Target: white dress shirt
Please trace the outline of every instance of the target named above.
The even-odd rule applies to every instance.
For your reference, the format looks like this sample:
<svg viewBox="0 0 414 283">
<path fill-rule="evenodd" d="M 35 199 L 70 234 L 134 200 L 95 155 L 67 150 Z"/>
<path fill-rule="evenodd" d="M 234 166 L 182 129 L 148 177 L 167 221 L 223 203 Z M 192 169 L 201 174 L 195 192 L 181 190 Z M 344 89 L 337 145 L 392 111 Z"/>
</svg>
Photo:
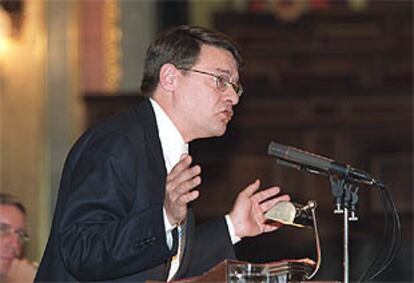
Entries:
<svg viewBox="0 0 414 283">
<path fill-rule="evenodd" d="M 154 100 L 150 98 L 150 101 L 154 110 L 163 154 L 166 167 L 167 175 L 171 171 L 174 165 L 178 163 L 182 154 L 188 153 L 188 143 L 185 143 L 181 134 L 174 124 L 158 103 Z M 176 226 L 171 224 L 168 219 L 164 207 L 163 211 L 164 215 L 164 222 L 167 240 L 167 244 L 171 249 L 173 240 L 172 235 L 172 231 Z M 225 217 L 233 245 L 240 240 L 235 234 L 234 227 L 229 216 Z M 179 265 L 178 257 L 174 257 L 171 263 L 171 266 L 169 271 L 168 280 L 171 280 L 178 269 Z M 178 249 L 180 249 L 180 242 Z"/>
</svg>

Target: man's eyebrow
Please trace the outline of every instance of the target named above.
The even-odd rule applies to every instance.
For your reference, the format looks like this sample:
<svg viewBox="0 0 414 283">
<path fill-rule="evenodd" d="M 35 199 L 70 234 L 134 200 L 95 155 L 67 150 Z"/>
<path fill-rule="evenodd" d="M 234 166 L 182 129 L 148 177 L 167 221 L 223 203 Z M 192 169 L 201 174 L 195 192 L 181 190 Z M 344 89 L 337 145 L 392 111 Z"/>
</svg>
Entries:
<svg viewBox="0 0 414 283">
<path fill-rule="evenodd" d="M 232 75 L 230 70 L 220 68 L 216 68 L 217 71 L 225 74 L 231 78 Z M 239 81 L 239 77 L 238 76 L 236 77 L 237 81 Z"/>
<path fill-rule="evenodd" d="M 224 73 L 228 75 L 229 76 L 231 76 L 231 72 L 229 70 L 220 68 L 216 68 L 216 70 L 222 73 Z"/>
</svg>

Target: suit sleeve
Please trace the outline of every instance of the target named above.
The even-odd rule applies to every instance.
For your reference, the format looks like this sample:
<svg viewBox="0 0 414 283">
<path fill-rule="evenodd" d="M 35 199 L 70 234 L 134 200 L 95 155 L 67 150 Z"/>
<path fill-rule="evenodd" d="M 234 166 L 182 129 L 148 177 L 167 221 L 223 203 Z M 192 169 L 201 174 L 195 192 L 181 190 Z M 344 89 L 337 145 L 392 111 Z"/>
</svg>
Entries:
<svg viewBox="0 0 414 283">
<path fill-rule="evenodd" d="M 113 278 L 122 277 L 145 270 L 163 263 L 172 255 L 166 244 L 162 210 L 162 199 L 152 200 L 150 192 L 156 188 L 148 188 L 141 175 L 144 174 L 145 152 L 137 149 L 135 145 L 125 136 L 112 134 L 102 138 L 89 145 L 87 150 L 80 154 L 75 165 L 65 175 L 67 187 L 62 219 L 59 228 L 59 247 L 66 269 L 79 281 L 109 280 Z M 138 211 L 136 202 L 140 203 Z"/>
<path fill-rule="evenodd" d="M 195 236 L 195 240 L 192 246 L 193 250 L 188 273 L 185 277 L 191 277 L 200 275 L 208 271 L 221 262 L 226 259 L 234 259 L 236 258 L 233 245 L 232 245 L 226 222 L 225 221 L 224 217 L 219 217 L 208 221 L 200 225 L 196 226 Z"/>
</svg>

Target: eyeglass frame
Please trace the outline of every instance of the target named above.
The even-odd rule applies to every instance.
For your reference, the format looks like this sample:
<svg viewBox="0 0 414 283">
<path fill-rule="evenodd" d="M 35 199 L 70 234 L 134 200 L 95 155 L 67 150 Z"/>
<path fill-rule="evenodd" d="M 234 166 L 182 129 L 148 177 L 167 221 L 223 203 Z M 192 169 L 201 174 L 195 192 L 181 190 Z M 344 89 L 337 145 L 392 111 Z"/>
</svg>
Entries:
<svg viewBox="0 0 414 283">
<path fill-rule="evenodd" d="M 23 244 L 29 241 L 29 236 L 26 230 L 24 229 L 18 228 L 20 229 L 16 229 L 9 224 L 5 223 L 0 223 L 0 239 L 3 238 L 7 237 L 13 234 L 15 234 L 18 238 L 20 243 Z"/>
<path fill-rule="evenodd" d="M 213 73 L 191 68 L 180 67 L 176 69 L 193 72 L 201 74 L 210 76 L 215 78 L 216 86 L 217 89 L 221 91 L 225 91 L 228 87 L 230 85 L 238 96 L 239 96 L 240 98 L 243 93 L 243 88 L 241 84 L 237 84 L 230 81 L 230 78 L 225 75 L 218 75 Z M 221 79 L 225 79 L 224 83 L 226 88 L 222 89 L 219 85 L 219 80 Z"/>
</svg>

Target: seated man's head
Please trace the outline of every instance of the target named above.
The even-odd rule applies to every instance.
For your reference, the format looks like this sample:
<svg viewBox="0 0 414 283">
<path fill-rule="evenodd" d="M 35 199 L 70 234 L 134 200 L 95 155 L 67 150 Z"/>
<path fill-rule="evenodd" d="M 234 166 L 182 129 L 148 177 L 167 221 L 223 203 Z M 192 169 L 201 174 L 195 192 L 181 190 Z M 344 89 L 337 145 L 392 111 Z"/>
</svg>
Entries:
<svg viewBox="0 0 414 283">
<path fill-rule="evenodd" d="M 25 208 L 17 199 L 10 195 L 5 193 L 0 193 L 0 275 L 3 276 L 8 272 L 14 259 L 19 258 L 22 252 L 23 244 L 28 238 L 25 228 Z"/>
</svg>

